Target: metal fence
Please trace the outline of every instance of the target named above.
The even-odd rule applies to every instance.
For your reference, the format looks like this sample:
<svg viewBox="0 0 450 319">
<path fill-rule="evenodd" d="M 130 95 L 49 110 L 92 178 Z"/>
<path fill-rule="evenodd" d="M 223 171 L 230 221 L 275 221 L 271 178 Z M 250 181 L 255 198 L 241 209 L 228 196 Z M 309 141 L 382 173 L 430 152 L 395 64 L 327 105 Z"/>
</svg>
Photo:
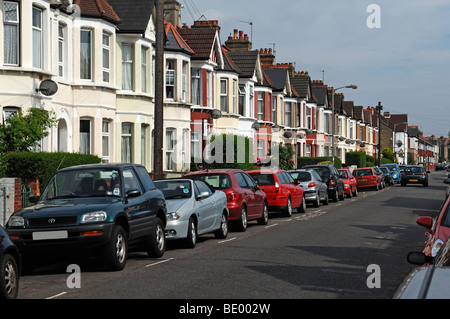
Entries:
<svg viewBox="0 0 450 319">
<path fill-rule="evenodd" d="M 23 208 L 29 206 L 29 197 L 31 196 L 32 192 L 32 187 L 24 184 L 22 184 L 21 187 L 21 207 Z"/>
</svg>

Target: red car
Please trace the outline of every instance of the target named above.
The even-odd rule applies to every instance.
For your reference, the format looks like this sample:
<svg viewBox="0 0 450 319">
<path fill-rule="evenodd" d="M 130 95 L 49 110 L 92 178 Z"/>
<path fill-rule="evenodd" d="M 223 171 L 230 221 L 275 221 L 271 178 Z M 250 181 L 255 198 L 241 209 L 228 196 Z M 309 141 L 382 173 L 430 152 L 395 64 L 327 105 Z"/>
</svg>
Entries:
<svg viewBox="0 0 450 319">
<path fill-rule="evenodd" d="M 306 209 L 306 202 L 303 195 L 304 191 L 292 178 L 285 170 L 255 170 L 247 172 L 257 182 L 261 189 L 263 189 L 267 196 L 269 208 L 276 210 L 283 210 L 287 217 L 292 215 L 293 208 L 297 208 L 297 212 L 305 213 Z"/>
<path fill-rule="evenodd" d="M 381 177 L 376 173 L 372 167 L 367 167 L 369 168 L 358 168 L 353 171 L 353 176 L 355 177 L 357 184 L 358 189 L 372 187 L 376 190 L 378 191 L 381 187 Z"/>
<path fill-rule="evenodd" d="M 258 224 L 265 225 L 268 223 L 268 203 L 265 192 L 261 190 L 252 178 L 246 173 L 239 169 L 220 169 L 195 172 L 185 175 L 193 178 L 198 178 L 206 182 L 216 189 L 225 192 L 227 196 L 227 205 L 229 212 L 229 220 L 236 223 L 240 231 L 246 231 L 248 221 L 253 220 L 257 220 Z"/>
<path fill-rule="evenodd" d="M 351 198 L 353 196 L 358 196 L 358 191 L 356 178 L 350 173 L 349 169 L 339 169 L 340 174 L 342 179 L 344 183 L 344 191 L 347 196 L 347 197 Z"/>
<path fill-rule="evenodd" d="M 426 228 L 428 232 L 426 235 L 427 239 L 425 247 L 423 253 L 427 256 L 435 257 L 441 247 L 450 236 L 450 196 L 444 203 L 441 208 L 439 216 L 434 219 L 428 216 L 419 217 L 416 222 L 417 224 Z"/>
</svg>

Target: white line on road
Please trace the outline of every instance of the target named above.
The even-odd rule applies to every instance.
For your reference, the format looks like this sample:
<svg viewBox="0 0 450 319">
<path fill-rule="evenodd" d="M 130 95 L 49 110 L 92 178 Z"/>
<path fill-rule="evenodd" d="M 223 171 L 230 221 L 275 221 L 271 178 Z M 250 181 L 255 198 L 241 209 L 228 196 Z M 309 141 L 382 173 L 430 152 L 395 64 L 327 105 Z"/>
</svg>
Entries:
<svg viewBox="0 0 450 319">
<path fill-rule="evenodd" d="M 60 293 L 56 295 L 46 298 L 47 299 L 53 299 L 61 296 L 67 294 L 67 292 L 63 292 L 61 293 Z"/>
<path fill-rule="evenodd" d="M 278 223 L 274 223 L 276 224 L 269 225 L 265 227 L 266 229 L 269 228 L 273 227 L 278 225 Z"/>
<path fill-rule="evenodd" d="M 164 260 L 150 264 L 149 264 L 145 266 L 146 268 L 149 267 L 155 266 L 159 264 L 165 263 L 174 259 L 175 258 L 170 258 L 166 260 Z"/>
<path fill-rule="evenodd" d="M 220 244 L 232 241 L 238 238 L 236 237 L 233 238 L 221 241 L 217 242 Z"/>
</svg>

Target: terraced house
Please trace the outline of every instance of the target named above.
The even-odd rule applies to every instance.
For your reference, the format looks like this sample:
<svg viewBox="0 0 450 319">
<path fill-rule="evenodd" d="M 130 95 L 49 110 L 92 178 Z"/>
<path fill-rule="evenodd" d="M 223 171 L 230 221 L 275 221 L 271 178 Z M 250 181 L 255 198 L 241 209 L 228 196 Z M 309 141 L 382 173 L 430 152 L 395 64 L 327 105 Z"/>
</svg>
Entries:
<svg viewBox="0 0 450 319">
<path fill-rule="evenodd" d="M 195 21 L 193 26 L 179 25 L 181 5 L 177 0 L 165 0 L 164 82 L 157 85 L 164 85 L 164 132 L 154 132 L 155 54 L 155 0 L 135 0 L 132 5 L 126 0 L 49 0 L 0 0 L 0 116 L 2 121 L 21 110 L 25 112 L 31 108 L 42 108 L 54 112 L 58 123 L 40 143 L 40 150 L 48 152 L 76 152 L 98 155 L 105 162 L 131 162 L 145 165 L 150 172 L 153 168 L 153 138 L 155 134 L 164 134 L 164 171 L 169 176 L 177 176 L 190 169 L 191 162 L 201 160 L 206 138 L 214 134 L 227 133 L 249 137 L 253 140 L 255 157 L 265 159 L 275 143 L 289 145 L 295 150 L 295 157 L 318 157 L 336 155 L 344 162 L 346 151 L 362 151 L 374 156 L 378 149 L 378 119 L 372 107 L 365 108 L 345 99 L 343 94 L 335 93 L 333 106 L 332 88 L 321 81 L 312 79 L 307 71 L 296 71 L 292 62 L 276 63 L 273 49 L 254 49 L 247 35 L 235 28 L 225 43 L 221 43 L 221 29 L 218 21 Z M 421 137 L 416 149 L 411 145 L 419 134 L 409 128 L 406 117 L 391 115 L 382 118 L 382 147 L 390 147 L 402 160 L 408 157 L 428 162 L 432 157 L 431 144 Z M 39 90 L 43 84 L 56 84 L 57 90 Z"/>
</svg>

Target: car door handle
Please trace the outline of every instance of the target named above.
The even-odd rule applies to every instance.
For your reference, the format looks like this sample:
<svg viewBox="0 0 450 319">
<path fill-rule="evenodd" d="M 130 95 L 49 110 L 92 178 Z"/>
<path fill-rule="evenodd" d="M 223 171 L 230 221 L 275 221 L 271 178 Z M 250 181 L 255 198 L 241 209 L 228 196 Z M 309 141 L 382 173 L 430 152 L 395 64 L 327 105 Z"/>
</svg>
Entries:
<svg viewBox="0 0 450 319">
<path fill-rule="evenodd" d="M 212 202 L 212 206 L 215 206 L 216 202 Z"/>
</svg>

